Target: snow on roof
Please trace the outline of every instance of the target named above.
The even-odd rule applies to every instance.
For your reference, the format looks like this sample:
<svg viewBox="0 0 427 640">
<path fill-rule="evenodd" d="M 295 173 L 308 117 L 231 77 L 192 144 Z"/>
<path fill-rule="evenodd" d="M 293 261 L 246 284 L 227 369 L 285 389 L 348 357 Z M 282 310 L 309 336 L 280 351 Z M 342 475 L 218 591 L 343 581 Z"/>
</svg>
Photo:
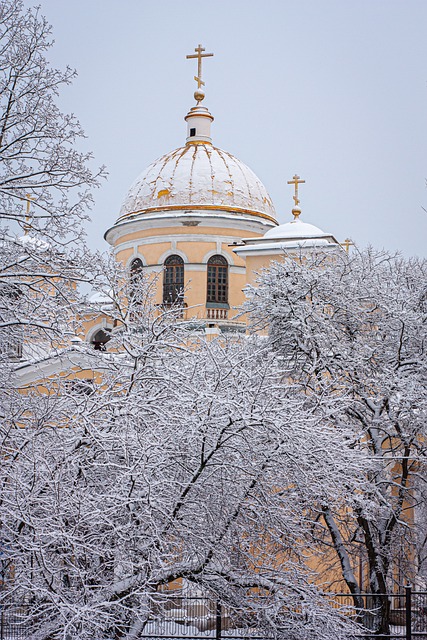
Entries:
<svg viewBox="0 0 427 640">
<path fill-rule="evenodd" d="M 172 206 L 189 207 L 200 205 L 227 207 L 263 213 L 276 219 L 275 209 L 267 190 L 251 169 L 232 155 L 209 144 L 188 144 L 167 154 L 152 163 L 137 179 L 131 187 L 122 205 L 120 215 L 121 217 L 140 211 L 154 209 L 167 209 Z"/>
<path fill-rule="evenodd" d="M 266 232 L 263 237 L 266 239 L 276 239 L 295 238 L 310 239 L 315 238 L 330 237 L 331 233 L 326 233 L 317 227 L 311 224 L 302 222 L 299 218 L 292 221 L 278 226 L 271 229 Z"/>
<path fill-rule="evenodd" d="M 238 246 L 232 250 L 236 253 L 243 253 L 259 251 L 272 251 L 273 249 L 280 250 L 299 248 L 320 248 L 332 246 L 336 246 L 336 243 L 329 242 L 327 239 L 320 238 L 322 239 L 294 239 L 286 241 L 285 240 L 279 241 L 273 243 L 269 242 L 262 242 Z"/>
<path fill-rule="evenodd" d="M 42 251 L 48 250 L 51 247 L 48 243 L 40 239 L 33 237 L 30 235 L 19 236 L 18 240 L 21 245 L 32 249 L 36 249 Z"/>
<path fill-rule="evenodd" d="M 89 297 L 89 301 L 90 303 L 99 305 L 100 304 L 111 304 L 113 300 L 113 293 L 111 290 L 111 296 L 106 293 L 98 290 L 95 290 Z"/>
<path fill-rule="evenodd" d="M 325 232 L 311 224 L 303 222 L 298 218 L 291 222 L 280 225 L 268 230 L 262 237 L 249 238 L 243 239 L 243 244 L 233 248 L 234 253 L 241 256 L 258 253 L 263 254 L 276 254 L 293 249 L 310 250 L 315 248 L 329 250 L 341 247 L 333 235 Z"/>
<path fill-rule="evenodd" d="M 66 373 L 70 373 L 75 369 L 79 370 L 102 371 L 106 362 L 112 362 L 119 363 L 121 368 L 131 371 L 133 365 L 127 358 L 127 354 L 102 352 L 93 349 L 87 343 L 72 341 L 71 345 L 62 349 L 52 349 L 43 355 L 39 355 L 19 362 L 14 365 L 14 374 L 17 387 L 24 385 L 33 383 L 37 380 L 42 380 L 54 375 L 62 375 Z"/>
</svg>

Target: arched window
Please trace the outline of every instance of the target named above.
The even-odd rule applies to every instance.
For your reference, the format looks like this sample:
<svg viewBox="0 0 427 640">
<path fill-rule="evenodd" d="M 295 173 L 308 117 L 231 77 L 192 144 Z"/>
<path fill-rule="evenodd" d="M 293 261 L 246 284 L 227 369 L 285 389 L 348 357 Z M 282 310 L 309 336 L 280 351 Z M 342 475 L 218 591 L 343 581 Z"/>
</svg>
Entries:
<svg viewBox="0 0 427 640">
<path fill-rule="evenodd" d="M 164 264 L 163 287 L 163 304 L 171 305 L 172 304 L 183 303 L 184 275 L 184 261 L 179 255 L 171 255 L 166 259 Z"/>
<path fill-rule="evenodd" d="M 94 335 L 91 340 L 91 344 L 92 344 L 95 350 L 104 351 L 106 350 L 106 344 L 111 338 L 110 332 L 111 330 L 107 328 L 103 329 L 99 329 Z"/>
<path fill-rule="evenodd" d="M 130 277 L 129 288 L 130 298 L 134 300 L 134 301 L 138 299 L 138 281 L 142 275 L 143 269 L 143 261 L 139 258 L 135 258 L 130 265 Z"/>
<path fill-rule="evenodd" d="M 1 309 L 0 314 L 7 328 L 2 333 L 0 343 L 0 354 L 7 356 L 12 362 L 21 359 L 22 355 L 24 337 L 23 324 L 20 319 L 20 304 L 22 293 L 21 289 L 15 284 L 2 282 L 0 285 L 0 293 Z"/>
<path fill-rule="evenodd" d="M 208 260 L 207 267 L 207 303 L 213 303 L 228 304 L 228 262 L 222 255 L 214 255 Z"/>
<path fill-rule="evenodd" d="M 130 269 L 131 279 L 133 280 L 139 276 L 139 275 L 143 270 L 143 263 L 141 259 L 140 258 L 136 258 L 131 262 Z"/>
</svg>

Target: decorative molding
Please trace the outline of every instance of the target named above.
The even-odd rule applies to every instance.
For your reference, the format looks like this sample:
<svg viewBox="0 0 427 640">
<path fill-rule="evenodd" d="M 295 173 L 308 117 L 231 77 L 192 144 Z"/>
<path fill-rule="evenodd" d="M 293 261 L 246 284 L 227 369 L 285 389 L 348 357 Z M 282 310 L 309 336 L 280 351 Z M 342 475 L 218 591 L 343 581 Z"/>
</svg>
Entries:
<svg viewBox="0 0 427 640">
<path fill-rule="evenodd" d="M 166 251 L 160 256 L 158 265 L 162 267 L 163 267 L 165 261 L 168 256 L 172 255 L 176 255 L 180 256 L 183 260 L 185 265 L 186 264 L 190 263 L 186 254 L 180 250 L 177 249 L 175 243 L 175 248 L 171 242 L 171 248 Z M 149 265 L 152 266 L 154 265 Z"/>
<path fill-rule="evenodd" d="M 165 228 L 182 227 L 183 223 L 192 223 L 213 228 L 228 228 L 243 231 L 250 231 L 258 234 L 261 236 L 270 229 L 276 227 L 279 223 L 259 218 L 250 214 L 246 215 L 229 212 L 213 211 L 203 211 L 197 212 L 190 210 L 182 210 L 178 212 L 166 212 L 154 214 L 142 214 L 130 220 L 114 224 L 105 234 L 104 237 L 113 247 L 121 237 L 139 231 L 160 228 Z"/>
<path fill-rule="evenodd" d="M 91 328 L 88 332 L 85 337 L 85 341 L 89 343 L 91 342 L 94 336 L 100 330 L 110 329 L 112 332 L 113 328 L 113 326 L 110 322 L 109 324 L 107 318 L 102 318 L 100 323 L 92 327 Z"/>
<path fill-rule="evenodd" d="M 207 263 L 185 263 L 184 268 L 184 273 L 193 272 L 207 272 Z M 163 262 L 162 264 L 158 264 L 146 266 L 143 267 L 143 271 L 146 273 L 162 273 L 163 269 Z M 229 264 L 229 274 L 240 274 L 244 275 L 246 272 L 246 268 L 241 266 L 235 266 Z M 213 255 L 217 255 L 215 252 Z"/>
<path fill-rule="evenodd" d="M 128 259 L 125 264 L 125 268 L 130 271 L 130 267 L 133 261 L 138 258 L 142 261 L 144 267 L 148 266 L 147 265 L 147 262 L 143 254 L 139 252 L 138 247 L 136 244 L 133 248 L 133 253 Z M 128 247 L 128 248 L 132 248 L 132 247 Z"/>
<path fill-rule="evenodd" d="M 241 245 L 233 245 L 236 240 L 236 236 L 221 236 L 219 241 L 217 235 L 198 234 L 200 235 L 190 234 L 187 235 L 155 236 L 148 238 L 135 239 L 121 244 L 115 248 L 115 255 L 127 249 L 133 249 L 134 253 L 130 260 L 136 257 L 142 257 L 142 254 L 138 253 L 142 247 L 148 245 L 163 244 L 175 241 L 177 245 L 182 242 L 207 243 L 216 244 L 226 244 L 232 247 Z M 237 241 L 241 240 L 239 237 Z"/>
<path fill-rule="evenodd" d="M 216 255 L 220 255 L 224 257 L 227 261 L 228 265 L 234 265 L 234 259 L 232 255 L 222 249 L 221 243 L 217 243 L 217 246 L 215 250 L 210 251 L 206 254 L 204 255 L 203 260 L 203 264 L 208 262 L 208 261 L 212 256 Z"/>
</svg>

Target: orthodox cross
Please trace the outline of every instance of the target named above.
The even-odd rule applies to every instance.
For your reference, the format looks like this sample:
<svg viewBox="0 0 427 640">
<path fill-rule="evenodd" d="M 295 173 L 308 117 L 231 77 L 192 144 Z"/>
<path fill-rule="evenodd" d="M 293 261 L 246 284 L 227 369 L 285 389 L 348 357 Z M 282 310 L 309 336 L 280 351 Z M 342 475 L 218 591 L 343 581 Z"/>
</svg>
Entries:
<svg viewBox="0 0 427 640">
<path fill-rule="evenodd" d="M 340 243 L 344 248 L 347 254 L 348 252 L 349 254 L 349 248 L 350 246 L 354 246 L 354 243 L 350 240 L 352 239 L 347 238 L 344 242 Z"/>
<path fill-rule="evenodd" d="M 301 180 L 299 176 L 296 173 L 291 181 L 287 181 L 287 184 L 294 184 L 295 189 L 295 193 L 293 197 L 296 208 L 299 205 L 300 201 L 298 197 L 298 188 L 299 184 L 305 183 L 305 180 Z"/>
<path fill-rule="evenodd" d="M 31 201 L 35 199 L 31 194 L 26 194 L 26 211 L 24 229 L 24 235 L 27 235 L 30 229 L 29 220 L 30 222 L 30 217 Z"/>
<path fill-rule="evenodd" d="M 207 57 L 211 57 L 215 54 L 211 53 L 202 53 L 206 50 L 199 44 L 197 48 L 195 48 L 195 54 L 190 54 L 185 57 L 188 59 L 198 58 L 198 75 L 194 76 L 194 80 L 198 83 L 198 89 L 205 85 L 202 79 L 202 58 Z"/>
</svg>

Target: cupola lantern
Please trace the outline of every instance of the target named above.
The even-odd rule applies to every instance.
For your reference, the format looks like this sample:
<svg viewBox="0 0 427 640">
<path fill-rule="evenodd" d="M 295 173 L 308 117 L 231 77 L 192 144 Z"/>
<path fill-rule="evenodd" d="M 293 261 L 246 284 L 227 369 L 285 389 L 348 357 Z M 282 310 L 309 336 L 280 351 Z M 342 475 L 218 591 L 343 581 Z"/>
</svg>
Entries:
<svg viewBox="0 0 427 640">
<path fill-rule="evenodd" d="M 212 143 L 210 128 L 211 124 L 214 119 L 207 108 L 200 104 L 204 98 L 205 94 L 202 88 L 205 84 L 202 78 L 202 58 L 208 57 L 212 57 L 214 53 L 202 53 L 206 50 L 199 44 L 195 51 L 197 53 L 186 55 L 187 59 L 192 59 L 197 58 L 198 62 L 198 75 L 193 77 L 197 84 L 197 88 L 194 93 L 194 97 L 197 102 L 196 106 L 192 107 L 189 112 L 185 117 L 187 124 L 187 135 L 186 144 Z"/>
</svg>

